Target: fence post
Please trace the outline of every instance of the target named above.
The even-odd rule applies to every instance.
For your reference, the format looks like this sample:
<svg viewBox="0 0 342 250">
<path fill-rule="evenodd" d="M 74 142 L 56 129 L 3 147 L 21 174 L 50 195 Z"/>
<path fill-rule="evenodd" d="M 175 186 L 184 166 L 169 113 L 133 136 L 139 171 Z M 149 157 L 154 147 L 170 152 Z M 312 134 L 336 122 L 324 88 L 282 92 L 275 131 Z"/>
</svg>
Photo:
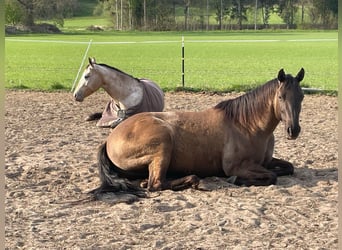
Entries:
<svg viewBox="0 0 342 250">
<path fill-rule="evenodd" d="M 183 89 L 185 85 L 185 81 L 184 77 L 185 79 L 185 75 L 184 71 L 185 69 L 184 58 L 185 55 L 184 50 L 184 36 L 182 36 L 182 85 Z"/>
</svg>

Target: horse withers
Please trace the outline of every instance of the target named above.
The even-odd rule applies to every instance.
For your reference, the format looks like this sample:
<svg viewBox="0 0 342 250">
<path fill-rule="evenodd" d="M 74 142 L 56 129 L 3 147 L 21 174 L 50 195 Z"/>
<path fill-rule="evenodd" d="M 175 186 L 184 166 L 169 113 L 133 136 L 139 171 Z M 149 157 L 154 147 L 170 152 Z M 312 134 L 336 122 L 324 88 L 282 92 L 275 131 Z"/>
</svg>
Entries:
<svg viewBox="0 0 342 250">
<path fill-rule="evenodd" d="M 76 101 L 82 102 L 87 97 L 102 87 L 112 98 L 106 106 L 103 112 L 91 114 L 86 120 L 91 120 L 100 119 L 97 124 L 98 127 L 115 127 L 120 122 L 130 116 L 142 112 L 156 111 L 155 112 L 163 111 L 164 107 L 164 93 L 157 84 L 147 79 L 138 79 L 116 68 L 103 64 L 97 64 L 95 58 L 89 58 L 89 63 L 84 72 L 73 94 Z"/>
<path fill-rule="evenodd" d="M 211 108 L 198 112 L 161 112 L 143 113 L 132 116 L 121 123 L 113 130 L 98 152 L 98 163 L 101 186 L 91 192 L 97 195 L 106 192 L 120 192 L 133 193 L 137 191 L 129 180 L 148 178 L 140 184 L 149 191 L 154 191 L 168 189 L 177 190 L 189 187 L 197 187 L 199 183 L 199 177 L 216 176 L 234 177 L 236 185 L 255 186 L 276 184 L 277 176 L 292 175 L 295 167 L 289 162 L 273 157 L 275 139 L 273 133 L 280 121 L 284 122 L 287 139 L 296 139 L 300 133 L 299 116 L 301 109 L 301 104 L 304 97 L 300 84 L 304 77 L 304 69 L 301 69 L 295 77 L 285 73 L 282 68 L 278 73 L 278 77 L 237 98 L 223 101 Z"/>
</svg>

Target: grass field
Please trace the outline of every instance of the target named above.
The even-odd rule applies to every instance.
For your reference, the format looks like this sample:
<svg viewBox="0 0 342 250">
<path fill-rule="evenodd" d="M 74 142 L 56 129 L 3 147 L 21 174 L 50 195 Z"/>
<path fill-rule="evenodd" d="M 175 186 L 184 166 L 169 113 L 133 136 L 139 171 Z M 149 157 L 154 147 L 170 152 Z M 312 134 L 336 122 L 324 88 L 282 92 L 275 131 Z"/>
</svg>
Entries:
<svg viewBox="0 0 342 250">
<path fill-rule="evenodd" d="M 141 32 L 107 32 L 91 33 L 83 31 L 78 34 L 67 33 L 59 35 L 31 35 L 6 37 L 5 44 L 6 59 L 5 88 L 23 88 L 47 90 L 62 89 L 70 89 L 75 78 L 90 39 L 92 43 L 88 55 L 96 57 L 97 61 L 114 66 L 136 77 L 150 78 L 156 82 L 165 90 L 173 90 L 182 86 L 181 81 L 181 36 L 185 37 L 185 85 L 187 89 L 199 90 L 222 91 L 243 90 L 263 83 L 275 77 L 280 68 L 284 68 L 286 72 L 296 74 L 302 66 L 306 69 L 306 75 L 303 82 L 305 86 L 332 91 L 336 91 L 338 83 L 337 54 L 338 54 L 337 31 L 322 32 L 318 31 L 295 31 L 253 32 L 249 31 L 235 32 L 194 32 L 188 33 L 166 32 L 147 33 Z"/>
</svg>

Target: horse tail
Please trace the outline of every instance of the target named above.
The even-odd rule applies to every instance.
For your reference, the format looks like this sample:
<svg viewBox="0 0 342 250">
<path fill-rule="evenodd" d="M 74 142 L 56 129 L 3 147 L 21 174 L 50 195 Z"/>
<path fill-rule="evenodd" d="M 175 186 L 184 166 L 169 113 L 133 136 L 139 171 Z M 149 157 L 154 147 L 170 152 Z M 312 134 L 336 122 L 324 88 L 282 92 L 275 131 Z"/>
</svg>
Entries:
<svg viewBox="0 0 342 250">
<path fill-rule="evenodd" d="M 98 159 L 98 166 L 99 176 L 101 181 L 101 185 L 97 188 L 89 192 L 89 193 L 93 194 L 96 200 L 102 200 L 101 197 L 104 193 L 110 193 L 131 194 L 140 197 L 146 197 L 145 192 L 141 188 L 134 185 L 126 179 L 118 177 L 119 168 L 110 160 L 108 156 L 106 147 L 107 143 L 105 142 L 100 146 L 97 157 Z"/>
<path fill-rule="evenodd" d="M 116 182 L 114 182 L 118 179 L 118 175 L 115 171 L 115 166 L 109 158 L 106 149 L 107 141 L 100 146 L 97 157 L 98 161 L 98 167 L 99 175 L 102 185 L 111 186 L 115 186 Z"/>
</svg>

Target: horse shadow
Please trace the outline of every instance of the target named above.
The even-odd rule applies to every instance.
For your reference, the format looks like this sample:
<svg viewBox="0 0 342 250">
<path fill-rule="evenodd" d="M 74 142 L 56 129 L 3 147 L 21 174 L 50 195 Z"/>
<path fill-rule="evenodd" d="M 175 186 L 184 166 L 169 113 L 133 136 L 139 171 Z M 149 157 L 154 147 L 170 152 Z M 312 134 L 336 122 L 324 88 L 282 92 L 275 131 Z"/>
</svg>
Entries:
<svg viewBox="0 0 342 250">
<path fill-rule="evenodd" d="M 322 168 L 311 168 L 306 166 L 304 167 L 294 167 L 294 175 L 282 176 L 278 177 L 276 187 L 283 189 L 290 188 L 296 186 L 300 186 L 306 188 L 312 188 L 318 186 L 329 186 L 338 181 L 338 167 Z M 232 177 L 212 176 L 210 177 L 205 177 L 200 179 L 200 182 L 196 189 L 199 191 L 216 191 L 224 189 L 238 189 L 242 186 L 235 185 Z M 109 193 L 101 195 L 99 200 L 112 204 L 123 203 L 132 204 L 140 199 L 138 196 L 130 194 L 124 193 Z M 147 197 L 158 199 L 161 194 L 160 192 L 152 193 L 146 192 L 148 193 Z M 136 186 L 140 186 L 140 182 L 144 179 L 137 179 L 135 180 L 130 180 L 132 184 Z M 174 191 L 180 195 L 184 189 L 180 189 L 182 190 Z M 95 169 L 96 164 L 92 165 Z"/>
<path fill-rule="evenodd" d="M 314 187 L 318 185 L 322 182 L 327 184 L 331 184 L 338 181 L 338 169 L 334 167 L 330 168 L 320 168 L 300 167 L 296 167 L 294 173 L 292 176 L 279 177 L 279 185 L 286 186 L 284 187 L 289 187 L 297 185 L 299 185 L 307 187 Z"/>
<path fill-rule="evenodd" d="M 306 167 L 295 167 L 293 175 L 283 176 L 278 177 L 276 185 L 280 187 L 287 188 L 294 186 L 301 186 L 309 188 L 317 186 L 320 183 L 325 183 L 328 185 L 338 181 L 338 169 L 334 167 L 330 168 L 324 168 L 318 169 Z M 198 189 L 203 190 L 212 191 L 224 188 L 239 188 L 240 186 L 233 184 L 232 178 L 222 177 L 208 177 L 201 179 L 199 184 Z"/>
</svg>

